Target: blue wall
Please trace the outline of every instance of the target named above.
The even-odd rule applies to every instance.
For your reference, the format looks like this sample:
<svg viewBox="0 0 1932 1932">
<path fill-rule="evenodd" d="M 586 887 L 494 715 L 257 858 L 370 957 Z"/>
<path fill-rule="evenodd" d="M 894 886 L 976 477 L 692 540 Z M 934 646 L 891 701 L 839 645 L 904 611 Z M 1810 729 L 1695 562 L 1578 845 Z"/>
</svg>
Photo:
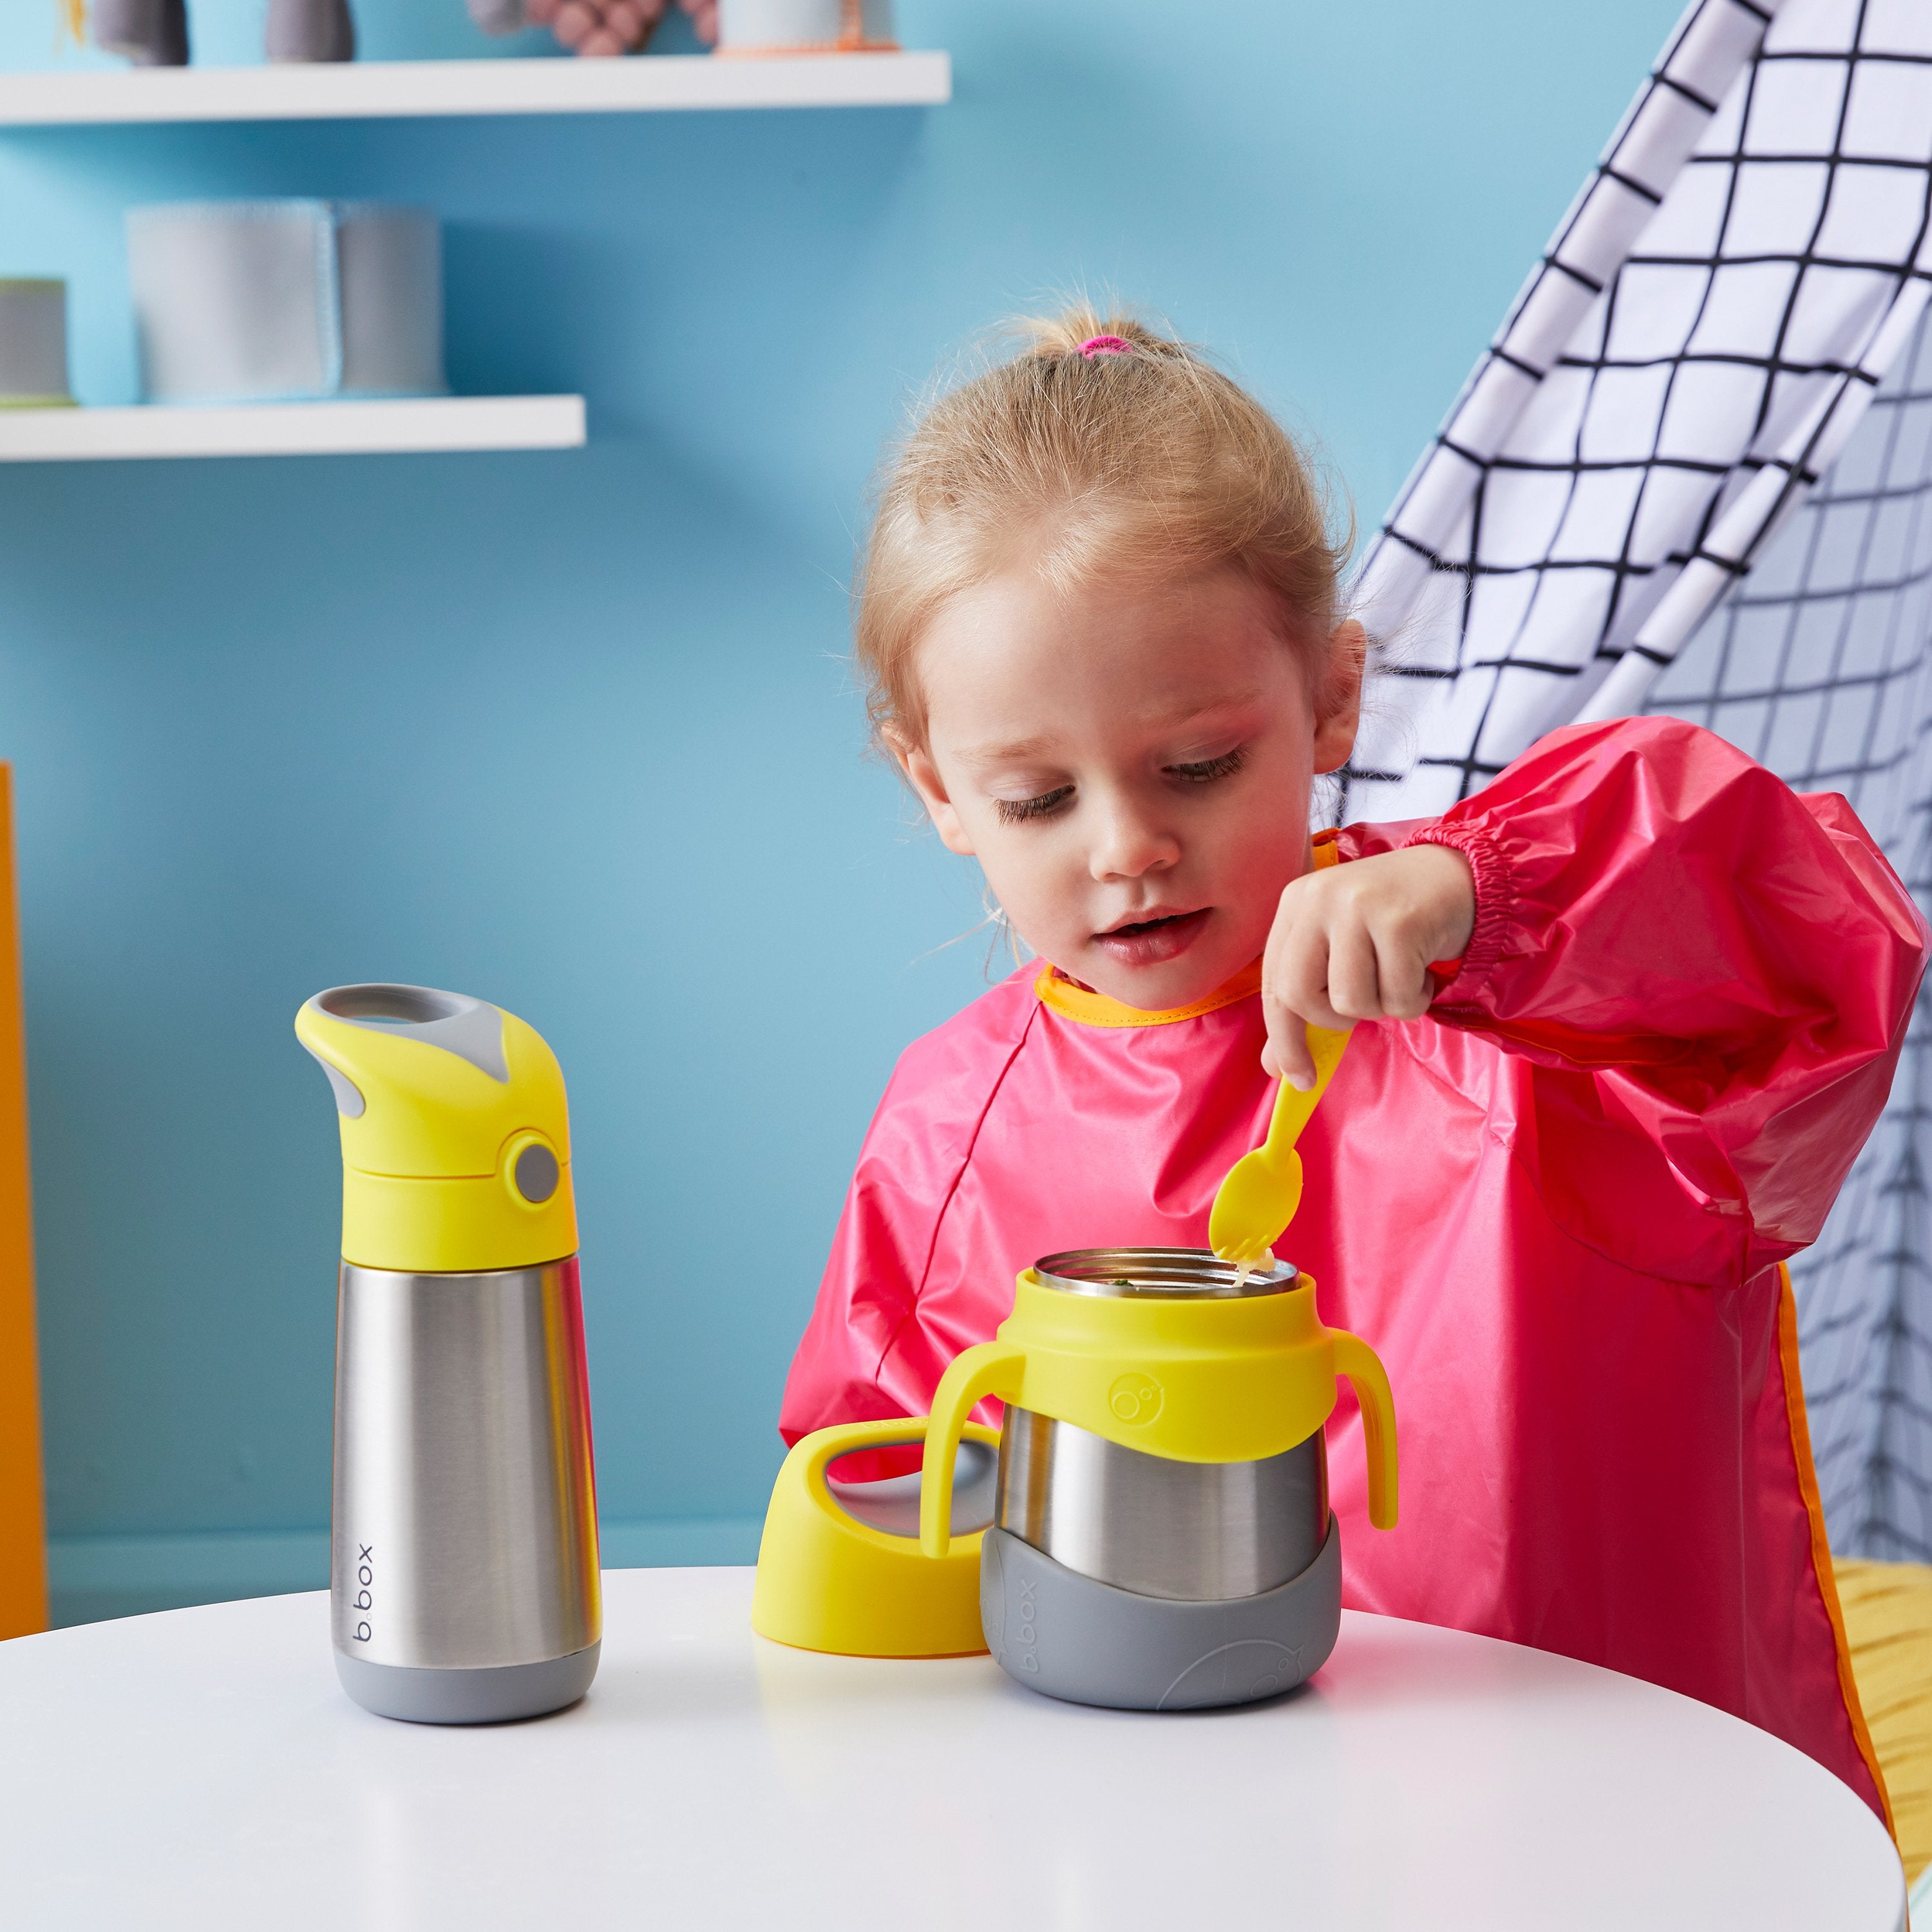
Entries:
<svg viewBox="0 0 1932 1932">
<path fill-rule="evenodd" d="M 1582 9 L 1553 0 L 1238 0 L 1183 6 L 1051 0 L 902 0 L 907 41 L 954 52 L 956 103 L 920 110 L 0 134 L 0 270 L 70 277 L 76 388 L 94 404 L 133 395 L 118 218 L 130 202 L 212 194 L 364 195 L 428 202 L 446 222 L 451 376 L 460 391 L 586 393 L 590 448 L 534 455 L 0 467 L 0 751 L 17 769 L 50 1502 L 63 1613 L 316 1580 L 327 1504 L 337 1141 L 326 1089 L 289 1031 L 301 998 L 326 983 L 389 976 L 472 990 L 524 1013 L 553 1041 L 572 1082 L 602 1500 L 614 1558 L 748 1558 L 776 1456 L 776 1406 L 861 1132 L 897 1050 L 982 984 L 984 942 L 940 947 L 977 918 L 976 883 L 920 831 L 864 746 L 844 652 L 844 586 L 874 452 L 940 354 L 1042 292 L 1084 282 L 1162 310 L 1321 442 L 1371 520 L 1396 488 L 1668 30 L 1676 0 Z M 482 53 L 455 0 L 358 0 L 370 53 Z M 0 26 L 0 61 L 56 60 L 53 1 L 20 0 Z M 260 10 L 211 0 L 194 11 L 207 52 L 246 58 Z"/>
</svg>

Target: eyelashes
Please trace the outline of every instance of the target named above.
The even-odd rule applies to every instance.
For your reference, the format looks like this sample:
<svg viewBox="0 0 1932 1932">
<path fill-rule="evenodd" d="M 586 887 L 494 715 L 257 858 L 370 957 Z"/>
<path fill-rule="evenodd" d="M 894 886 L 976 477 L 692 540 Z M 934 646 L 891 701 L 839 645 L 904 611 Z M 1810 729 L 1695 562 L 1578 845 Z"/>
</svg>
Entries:
<svg viewBox="0 0 1932 1932">
<path fill-rule="evenodd" d="M 1001 824 L 1013 825 L 1053 816 L 1072 798 L 1076 788 L 1070 784 L 1060 786 L 1030 798 L 1019 800 L 1000 799 L 994 801 L 997 817 Z M 1166 772 L 1187 785 L 1201 785 L 1230 776 L 1243 769 L 1246 755 L 1245 747 L 1238 747 L 1210 759 L 1167 766 Z"/>
<path fill-rule="evenodd" d="M 1167 767 L 1168 770 L 1192 784 L 1204 784 L 1233 774 L 1241 769 L 1246 760 L 1245 747 L 1237 747 L 1212 759 Z"/>
<path fill-rule="evenodd" d="M 1074 788 L 1070 784 L 1061 786 L 1031 798 L 1018 800 L 1002 799 L 995 801 L 997 815 L 1002 824 L 1015 824 L 1051 815 L 1072 796 Z"/>
</svg>

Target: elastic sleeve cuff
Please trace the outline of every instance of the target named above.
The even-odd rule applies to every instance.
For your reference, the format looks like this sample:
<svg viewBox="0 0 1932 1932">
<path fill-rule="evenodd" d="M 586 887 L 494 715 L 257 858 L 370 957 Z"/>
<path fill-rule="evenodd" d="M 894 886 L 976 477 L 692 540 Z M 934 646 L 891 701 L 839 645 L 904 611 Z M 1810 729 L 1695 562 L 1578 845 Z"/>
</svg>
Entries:
<svg viewBox="0 0 1932 1932">
<path fill-rule="evenodd" d="M 1402 849 L 1423 844 L 1442 845 L 1460 853 L 1472 866 L 1477 905 L 1472 937 L 1458 963 L 1455 975 L 1438 989 L 1433 1006 L 1454 1006 L 1467 1003 L 1478 980 L 1502 958 L 1515 921 L 1516 894 L 1513 870 L 1507 855 L 1490 832 L 1477 826 L 1437 820 L 1418 828 L 1404 840 Z"/>
</svg>

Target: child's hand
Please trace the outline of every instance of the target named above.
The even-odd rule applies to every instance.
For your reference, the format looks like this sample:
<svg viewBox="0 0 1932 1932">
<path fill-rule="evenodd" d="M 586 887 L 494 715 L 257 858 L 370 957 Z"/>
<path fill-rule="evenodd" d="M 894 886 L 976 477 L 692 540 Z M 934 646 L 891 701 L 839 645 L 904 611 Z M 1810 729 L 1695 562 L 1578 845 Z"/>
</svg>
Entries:
<svg viewBox="0 0 1932 1932">
<path fill-rule="evenodd" d="M 1304 1024 L 1346 1031 L 1359 1020 L 1420 1018 L 1436 992 L 1430 964 L 1459 958 L 1469 943 L 1476 910 L 1473 875 L 1467 860 L 1451 848 L 1433 844 L 1414 846 L 1304 874 L 1289 884 L 1282 895 L 1264 952 L 1262 991 L 1268 1038 L 1263 1067 L 1300 1090 L 1312 1087 L 1315 1073 L 1304 1035 Z"/>
</svg>

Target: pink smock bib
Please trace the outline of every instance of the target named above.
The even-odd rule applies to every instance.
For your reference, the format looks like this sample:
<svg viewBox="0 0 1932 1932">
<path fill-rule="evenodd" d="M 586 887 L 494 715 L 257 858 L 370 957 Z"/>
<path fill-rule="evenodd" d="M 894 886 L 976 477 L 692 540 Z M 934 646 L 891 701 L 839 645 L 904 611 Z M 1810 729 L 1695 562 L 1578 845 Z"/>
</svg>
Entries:
<svg viewBox="0 0 1932 1932">
<path fill-rule="evenodd" d="M 1912 901 L 1841 798 L 1799 796 L 1718 738 L 1675 721 L 1648 718 L 1559 730 L 1442 819 L 1330 834 L 1342 862 L 1420 841 L 1450 844 L 1471 861 L 1478 907 L 1471 946 L 1423 1022 L 1361 1026 L 1301 1142 L 1305 1198 L 1280 1252 L 1317 1278 L 1323 1315 L 1378 1349 L 1395 1390 L 1402 1468 L 1400 1525 L 1385 1534 L 1366 1523 L 1358 1416 L 1346 1393 L 1328 1427 L 1349 1606 L 1484 1633 L 1612 1667 L 1696 1697 L 1763 1726 L 1827 1765 L 1884 1815 L 1886 1801 L 1850 1676 L 1807 1441 L 1786 1257 L 1810 1242 L 1884 1102 L 1925 958 L 1927 931 Z M 1264 1134 L 1271 1104 L 1256 970 L 1181 1012 L 1139 1013 L 1034 966 L 1000 984 L 903 1055 L 870 1128 L 782 1413 L 788 1440 L 836 1420 L 924 1414 L 944 1366 L 1010 1312 L 1014 1273 L 1052 1250 L 1084 1245 L 1202 1244 L 1220 1178 Z"/>
</svg>

